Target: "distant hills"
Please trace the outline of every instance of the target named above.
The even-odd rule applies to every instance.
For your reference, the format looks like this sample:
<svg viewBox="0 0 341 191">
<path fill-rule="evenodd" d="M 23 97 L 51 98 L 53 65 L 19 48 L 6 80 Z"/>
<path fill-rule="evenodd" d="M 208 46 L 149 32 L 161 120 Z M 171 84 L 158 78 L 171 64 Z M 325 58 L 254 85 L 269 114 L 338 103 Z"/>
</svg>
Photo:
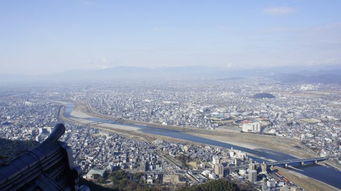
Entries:
<svg viewBox="0 0 341 191">
<path fill-rule="evenodd" d="M 332 83 L 337 84 L 341 84 L 341 64 L 339 65 L 326 65 L 308 66 L 284 67 L 280 67 L 267 70 L 268 71 L 267 75 L 265 72 L 264 75 L 265 77 L 279 81 L 283 83 L 321 83 L 328 84 Z"/>
<path fill-rule="evenodd" d="M 148 80 L 152 81 L 167 80 L 203 80 L 207 79 L 214 80 L 239 80 L 257 77 L 268 78 L 284 83 L 334 83 L 341 84 L 341 65 L 326 65 L 328 66 L 290 67 L 255 68 L 245 69 L 236 69 L 220 67 L 198 66 L 168 67 L 149 68 L 143 67 L 124 67 L 126 66 L 103 69 L 91 70 L 75 70 L 49 75 L 32 76 L 28 75 L 0 75 L 0 83 L 4 84 L 9 83 L 28 83 L 49 82 L 53 83 L 58 82 L 92 82 L 103 81 L 107 82 L 114 81 L 133 81 Z"/>
</svg>

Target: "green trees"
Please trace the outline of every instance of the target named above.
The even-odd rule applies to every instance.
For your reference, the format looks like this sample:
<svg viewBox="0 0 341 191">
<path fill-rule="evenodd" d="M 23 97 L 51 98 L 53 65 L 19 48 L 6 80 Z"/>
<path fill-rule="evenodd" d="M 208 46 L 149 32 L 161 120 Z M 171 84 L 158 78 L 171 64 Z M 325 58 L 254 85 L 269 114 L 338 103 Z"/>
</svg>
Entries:
<svg viewBox="0 0 341 191">
<path fill-rule="evenodd" d="M 179 189 L 174 189 L 176 186 L 172 187 L 165 185 L 159 184 L 149 185 L 144 182 L 143 175 L 142 173 L 130 173 L 126 171 L 122 170 L 118 170 L 111 173 L 108 177 L 112 182 L 114 184 L 107 188 L 91 183 L 90 184 L 84 183 L 87 185 L 93 190 L 101 190 L 108 191 L 106 190 L 115 191 L 228 191 L 255 190 L 249 185 L 238 185 L 226 179 L 213 180 L 203 184 L 197 185 L 192 186 Z"/>
<path fill-rule="evenodd" d="M 116 191 L 161 191 L 166 189 L 162 188 L 156 185 L 151 186 L 144 183 L 142 179 L 143 174 L 141 173 L 129 173 L 123 170 L 119 170 L 111 173 L 109 176 L 110 179 L 113 183 L 112 189 Z"/>
</svg>

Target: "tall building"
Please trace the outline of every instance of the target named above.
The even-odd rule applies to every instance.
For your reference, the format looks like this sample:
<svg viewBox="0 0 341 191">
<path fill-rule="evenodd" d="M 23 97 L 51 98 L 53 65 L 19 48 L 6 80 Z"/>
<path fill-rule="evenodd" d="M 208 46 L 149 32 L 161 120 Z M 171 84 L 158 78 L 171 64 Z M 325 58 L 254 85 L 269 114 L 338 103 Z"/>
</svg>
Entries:
<svg viewBox="0 0 341 191">
<path fill-rule="evenodd" d="M 267 191 L 268 189 L 266 182 L 266 178 L 263 178 L 262 180 L 261 187 L 262 191 Z"/>
<path fill-rule="evenodd" d="M 221 160 L 219 156 L 214 155 L 212 158 L 212 161 L 213 165 L 220 164 L 220 160 Z"/>
<path fill-rule="evenodd" d="M 261 165 L 261 173 L 263 174 L 267 174 L 267 165 L 264 161 Z"/>
<path fill-rule="evenodd" d="M 250 161 L 248 170 L 250 171 L 251 170 L 255 170 L 256 168 L 255 164 L 252 162 L 251 163 Z"/>
<path fill-rule="evenodd" d="M 216 164 L 214 167 L 214 171 L 216 175 L 218 175 L 219 178 L 223 178 L 224 176 L 224 166 L 221 164 Z"/>
<path fill-rule="evenodd" d="M 248 180 L 253 183 L 257 180 L 257 176 L 256 165 L 252 162 L 249 163 L 248 174 Z"/>
<path fill-rule="evenodd" d="M 239 165 L 238 159 L 236 157 L 234 160 L 234 165 L 237 166 Z"/>
<path fill-rule="evenodd" d="M 249 181 L 253 183 L 257 181 L 257 171 L 255 170 L 249 170 L 248 179 Z"/>
</svg>

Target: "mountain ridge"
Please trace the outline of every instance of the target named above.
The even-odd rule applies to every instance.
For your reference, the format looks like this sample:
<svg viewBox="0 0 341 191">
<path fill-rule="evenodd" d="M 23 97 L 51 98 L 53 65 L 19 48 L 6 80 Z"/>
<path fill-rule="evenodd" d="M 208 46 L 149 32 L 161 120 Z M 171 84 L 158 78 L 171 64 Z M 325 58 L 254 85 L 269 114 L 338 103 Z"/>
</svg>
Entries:
<svg viewBox="0 0 341 191">
<path fill-rule="evenodd" d="M 83 70 L 73 70 L 46 75 L 0 75 L 0 79 L 2 83 L 28 83 L 51 82 L 55 83 L 60 82 L 75 82 L 98 81 L 116 81 L 123 80 L 127 81 L 144 80 L 191 80 L 204 79 L 215 80 L 244 79 L 256 77 L 261 77 L 270 79 L 285 83 L 334 83 L 341 84 L 341 65 L 327 65 L 329 66 L 297 67 L 284 67 L 258 68 L 240 69 L 223 67 L 195 66 L 169 67 L 160 67 L 152 68 L 128 66 L 121 66 L 103 69 Z"/>
</svg>

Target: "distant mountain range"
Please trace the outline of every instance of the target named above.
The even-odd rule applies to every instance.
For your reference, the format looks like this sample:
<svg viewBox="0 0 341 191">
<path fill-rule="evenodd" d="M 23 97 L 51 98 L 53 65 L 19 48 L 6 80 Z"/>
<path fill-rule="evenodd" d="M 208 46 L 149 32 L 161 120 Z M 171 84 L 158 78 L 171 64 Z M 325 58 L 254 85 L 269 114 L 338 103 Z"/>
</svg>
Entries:
<svg viewBox="0 0 341 191">
<path fill-rule="evenodd" d="M 222 80 L 237 80 L 258 77 L 270 78 L 283 83 L 336 83 L 341 84 L 341 65 L 327 65 L 329 66 L 291 67 L 254 68 L 250 69 L 235 69 L 219 67 L 192 66 L 178 67 L 163 67 L 155 68 L 133 67 L 117 67 L 105 69 L 91 70 L 76 70 L 50 75 L 31 76 L 27 75 L 0 75 L 1 84 L 12 83 L 30 83 L 49 82 L 53 83 L 60 82 L 75 82 L 118 81 L 122 80 L 126 81 L 149 80 L 195 80 L 199 79 Z"/>
<path fill-rule="evenodd" d="M 288 83 L 318 83 L 331 84 L 329 83 L 341 84 L 341 66 L 330 66 L 328 67 L 321 67 L 309 69 L 305 69 L 294 72 L 282 72 L 277 74 L 279 75 L 275 75 L 271 76 L 273 79 Z"/>
</svg>

